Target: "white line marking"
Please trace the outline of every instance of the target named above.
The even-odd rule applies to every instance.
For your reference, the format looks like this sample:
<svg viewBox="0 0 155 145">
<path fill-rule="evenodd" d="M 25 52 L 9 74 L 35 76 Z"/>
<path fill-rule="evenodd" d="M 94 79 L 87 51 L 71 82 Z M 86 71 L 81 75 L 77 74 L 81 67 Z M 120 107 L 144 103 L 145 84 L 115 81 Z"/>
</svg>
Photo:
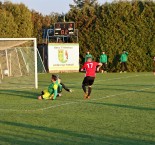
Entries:
<svg viewBox="0 0 155 145">
<path fill-rule="evenodd" d="M 146 88 L 136 90 L 128 92 L 118 93 L 120 94 L 111 95 L 99 98 L 87 100 L 81 100 L 73 102 L 69 102 L 61 104 L 49 106 L 50 107 L 36 109 L 32 110 L 20 110 L 6 109 L 0 109 L 0 111 L 8 111 L 23 112 L 30 112 L 43 111 L 48 109 L 55 108 L 68 105 L 73 104 L 82 103 L 80 102 L 84 103 L 82 102 L 94 101 L 103 99 L 107 98 L 114 97 L 126 94 L 134 93 L 139 92 L 153 88 L 155 88 L 155 84 L 154 86 Z"/>
<path fill-rule="evenodd" d="M 124 79 L 137 77 L 142 76 L 151 76 L 151 74 L 143 74 L 145 75 L 140 75 L 128 76 L 115 78 L 102 80 L 95 80 L 95 82 L 103 82 L 108 81 L 117 80 Z M 66 84 L 68 85 L 72 85 L 81 84 L 79 83 L 76 83 L 72 84 Z"/>
<path fill-rule="evenodd" d="M 98 80 L 95 82 L 106 81 L 117 80 L 124 79 L 137 77 L 142 76 L 150 76 L 147 74 L 143 75 L 139 75 L 129 76 L 116 78 L 103 80 Z"/>
</svg>

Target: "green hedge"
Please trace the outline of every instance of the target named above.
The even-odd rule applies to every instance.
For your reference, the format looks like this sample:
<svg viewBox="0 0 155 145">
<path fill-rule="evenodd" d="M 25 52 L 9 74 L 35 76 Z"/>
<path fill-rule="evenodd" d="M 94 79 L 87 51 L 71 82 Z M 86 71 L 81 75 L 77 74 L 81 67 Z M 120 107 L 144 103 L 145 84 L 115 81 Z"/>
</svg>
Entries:
<svg viewBox="0 0 155 145">
<path fill-rule="evenodd" d="M 98 61 L 102 50 L 105 50 L 108 55 L 109 67 L 109 71 L 119 71 L 120 65 L 119 60 L 121 52 L 125 49 L 129 54 L 128 67 L 129 71 L 152 71 L 152 58 L 155 53 L 155 3 L 152 1 L 134 1 L 130 2 L 126 1 L 127 2 L 121 2 L 105 3 L 104 5 L 100 5 L 96 3 L 90 3 L 88 2 L 84 4 L 82 8 L 77 8 L 79 7 L 74 6 L 67 15 L 68 21 L 75 21 L 76 25 L 79 30 L 80 55 L 80 60 L 82 64 L 83 59 L 87 50 L 89 50 L 96 60 Z"/>
<path fill-rule="evenodd" d="M 70 11 L 66 15 L 66 21 L 75 21 L 76 27 L 79 31 L 80 55 L 80 63 L 83 64 L 83 58 L 85 57 L 86 51 L 90 51 L 96 61 L 99 61 L 99 57 L 102 51 L 105 50 L 108 56 L 108 64 L 109 70 L 114 72 L 119 71 L 120 67 L 119 59 L 121 53 L 124 49 L 129 52 L 129 58 L 128 65 L 129 71 L 152 71 L 152 57 L 155 56 L 155 2 L 151 1 L 123 1 L 119 1 L 111 3 L 106 3 L 102 5 L 98 5 L 97 0 L 83 0 L 83 2 L 76 0 L 74 0 L 75 6 L 72 5 Z M 23 4 L 14 4 L 10 2 L 0 2 L 0 37 L 37 37 L 39 43 L 43 42 L 42 37 L 43 33 L 42 29 L 51 27 L 51 24 L 58 21 L 59 14 L 55 13 L 50 13 L 52 14 L 44 16 L 36 11 L 31 11 Z"/>
</svg>

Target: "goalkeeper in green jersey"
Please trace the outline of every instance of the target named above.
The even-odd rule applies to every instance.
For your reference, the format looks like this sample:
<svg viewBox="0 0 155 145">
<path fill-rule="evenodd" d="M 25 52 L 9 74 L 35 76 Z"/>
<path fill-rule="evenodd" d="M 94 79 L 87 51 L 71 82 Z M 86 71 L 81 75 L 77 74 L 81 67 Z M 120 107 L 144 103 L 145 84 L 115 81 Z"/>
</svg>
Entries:
<svg viewBox="0 0 155 145">
<path fill-rule="evenodd" d="M 41 96 L 38 97 L 39 100 L 45 99 L 46 100 L 55 100 L 58 94 L 58 88 L 59 82 L 58 84 L 57 76 L 53 75 L 52 74 L 51 81 L 52 83 L 49 85 L 48 90 L 45 90 L 41 92 Z"/>
</svg>

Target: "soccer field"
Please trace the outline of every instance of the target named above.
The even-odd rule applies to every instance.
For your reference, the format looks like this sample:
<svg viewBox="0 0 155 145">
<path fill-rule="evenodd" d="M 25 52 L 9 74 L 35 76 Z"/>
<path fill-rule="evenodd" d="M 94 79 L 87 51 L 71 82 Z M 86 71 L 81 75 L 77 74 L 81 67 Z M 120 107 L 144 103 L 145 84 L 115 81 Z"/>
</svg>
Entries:
<svg viewBox="0 0 155 145">
<path fill-rule="evenodd" d="M 47 100 L 40 101 L 36 99 L 39 94 L 42 90 L 47 88 L 50 82 L 50 74 L 39 74 L 39 90 L 31 89 L 17 89 L 12 90 L 11 88 L 8 90 L 0 90 L 0 145 L 154 145 L 155 143 L 155 76 L 151 73 L 132 73 L 122 74 L 116 73 L 98 74 L 94 83 L 91 98 L 90 100 L 83 100 L 83 92 L 81 88 L 81 84 L 84 75 L 83 73 L 59 74 L 64 83 L 70 88 L 74 90 L 71 94 L 63 90 L 63 96 L 58 98 L 55 101 Z"/>
</svg>

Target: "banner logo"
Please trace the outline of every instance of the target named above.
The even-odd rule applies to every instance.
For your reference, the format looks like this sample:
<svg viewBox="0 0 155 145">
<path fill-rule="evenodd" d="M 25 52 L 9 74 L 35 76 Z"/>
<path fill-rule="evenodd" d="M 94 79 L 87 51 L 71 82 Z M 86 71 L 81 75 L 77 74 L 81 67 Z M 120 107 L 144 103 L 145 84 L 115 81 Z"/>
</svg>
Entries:
<svg viewBox="0 0 155 145">
<path fill-rule="evenodd" d="M 66 63 L 68 60 L 68 51 L 67 50 L 59 49 L 58 52 L 58 58 L 61 63 Z"/>
</svg>

